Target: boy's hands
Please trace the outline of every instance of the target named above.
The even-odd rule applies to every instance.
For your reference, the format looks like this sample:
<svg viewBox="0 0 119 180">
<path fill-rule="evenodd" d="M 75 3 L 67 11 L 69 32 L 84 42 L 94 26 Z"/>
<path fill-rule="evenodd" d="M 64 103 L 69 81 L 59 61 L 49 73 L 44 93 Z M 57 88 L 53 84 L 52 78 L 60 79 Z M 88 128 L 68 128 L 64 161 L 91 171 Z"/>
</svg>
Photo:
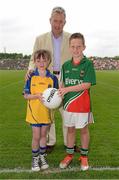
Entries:
<svg viewBox="0 0 119 180">
<path fill-rule="evenodd" d="M 69 92 L 68 88 L 64 87 L 66 88 L 61 88 L 61 86 L 58 90 L 58 95 L 62 97 L 63 98 L 65 94 Z"/>
</svg>

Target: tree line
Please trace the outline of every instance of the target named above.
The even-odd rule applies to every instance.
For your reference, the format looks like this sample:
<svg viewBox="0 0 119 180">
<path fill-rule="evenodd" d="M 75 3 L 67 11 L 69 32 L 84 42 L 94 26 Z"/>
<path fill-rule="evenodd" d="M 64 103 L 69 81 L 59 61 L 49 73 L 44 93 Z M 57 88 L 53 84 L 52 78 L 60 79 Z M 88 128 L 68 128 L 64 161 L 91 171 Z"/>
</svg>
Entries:
<svg viewBox="0 0 119 180">
<path fill-rule="evenodd" d="M 31 55 L 24 55 L 21 53 L 0 53 L 0 60 L 7 59 L 5 60 L 9 59 L 13 60 L 11 59 L 15 60 L 26 59 L 30 59 Z M 116 57 L 112 57 L 113 60 L 119 60 L 119 56 L 114 56 Z M 112 58 L 110 57 L 105 57 L 100 59 L 104 60 L 102 59 L 106 58 Z M 98 58 L 100 57 L 95 57 Z M 92 57 L 93 57 L 93 56 L 92 55 Z"/>
<path fill-rule="evenodd" d="M 12 59 L 16 60 L 23 59 L 30 59 L 31 55 L 24 55 L 21 53 L 0 53 L 0 60 L 5 59 L 11 59 L 12 61 Z"/>
</svg>

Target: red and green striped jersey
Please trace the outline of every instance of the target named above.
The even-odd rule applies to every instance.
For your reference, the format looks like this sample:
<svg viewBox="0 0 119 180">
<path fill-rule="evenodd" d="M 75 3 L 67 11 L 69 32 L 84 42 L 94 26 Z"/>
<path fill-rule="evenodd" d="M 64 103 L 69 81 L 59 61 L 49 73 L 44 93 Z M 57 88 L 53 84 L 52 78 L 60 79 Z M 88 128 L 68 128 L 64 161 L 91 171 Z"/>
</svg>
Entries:
<svg viewBox="0 0 119 180">
<path fill-rule="evenodd" d="M 66 87 L 70 86 L 74 86 L 83 83 L 91 83 L 91 85 L 95 85 L 96 83 L 96 79 L 95 72 L 92 61 L 88 59 L 88 58 L 84 56 L 84 57 L 80 62 L 80 64 L 76 65 L 75 66 L 72 62 L 72 60 L 69 60 L 64 63 L 61 70 L 61 74 L 60 81 L 63 82 L 64 86 Z M 63 104 L 63 106 L 66 111 L 73 112 L 83 112 L 81 113 L 89 112 L 91 111 L 90 94 L 90 90 L 88 89 L 89 90 L 85 90 L 77 92 L 68 92 L 68 93 L 64 95 Z"/>
</svg>

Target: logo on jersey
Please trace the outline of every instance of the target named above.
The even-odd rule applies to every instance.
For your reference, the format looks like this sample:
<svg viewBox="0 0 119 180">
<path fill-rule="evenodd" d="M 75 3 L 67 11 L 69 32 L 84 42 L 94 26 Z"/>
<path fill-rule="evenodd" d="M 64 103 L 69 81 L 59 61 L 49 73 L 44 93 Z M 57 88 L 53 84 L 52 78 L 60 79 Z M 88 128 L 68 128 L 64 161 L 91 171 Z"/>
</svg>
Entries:
<svg viewBox="0 0 119 180">
<path fill-rule="evenodd" d="M 80 84 L 84 81 L 83 80 L 75 79 L 66 78 L 65 80 L 65 84 L 68 85 L 75 85 Z"/>
<path fill-rule="evenodd" d="M 65 73 L 70 73 L 70 71 L 69 70 L 65 70 Z"/>
<path fill-rule="evenodd" d="M 78 69 L 76 68 L 72 68 L 72 71 L 78 71 Z"/>
<path fill-rule="evenodd" d="M 81 70 L 80 73 L 80 77 L 84 77 L 84 70 Z"/>
<path fill-rule="evenodd" d="M 32 86 L 36 86 L 36 84 L 32 84 Z"/>
<path fill-rule="evenodd" d="M 45 83 L 44 82 L 40 82 L 37 84 L 41 85 L 45 85 Z"/>
</svg>

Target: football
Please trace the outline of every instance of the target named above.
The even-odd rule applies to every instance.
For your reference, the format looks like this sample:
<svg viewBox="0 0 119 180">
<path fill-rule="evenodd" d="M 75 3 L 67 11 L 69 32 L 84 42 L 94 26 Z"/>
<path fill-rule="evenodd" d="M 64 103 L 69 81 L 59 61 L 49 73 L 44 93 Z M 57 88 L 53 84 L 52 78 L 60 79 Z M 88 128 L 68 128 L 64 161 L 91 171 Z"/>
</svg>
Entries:
<svg viewBox="0 0 119 180">
<path fill-rule="evenodd" d="M 47 108 L 51 109 L 55 109 L 59 107 L 62 101 L 62 99 L 58 94 L 58 90 L 55 88 L 50 88 L 46 89 L 43 93 L 43 103 Z"/>
</svg>

